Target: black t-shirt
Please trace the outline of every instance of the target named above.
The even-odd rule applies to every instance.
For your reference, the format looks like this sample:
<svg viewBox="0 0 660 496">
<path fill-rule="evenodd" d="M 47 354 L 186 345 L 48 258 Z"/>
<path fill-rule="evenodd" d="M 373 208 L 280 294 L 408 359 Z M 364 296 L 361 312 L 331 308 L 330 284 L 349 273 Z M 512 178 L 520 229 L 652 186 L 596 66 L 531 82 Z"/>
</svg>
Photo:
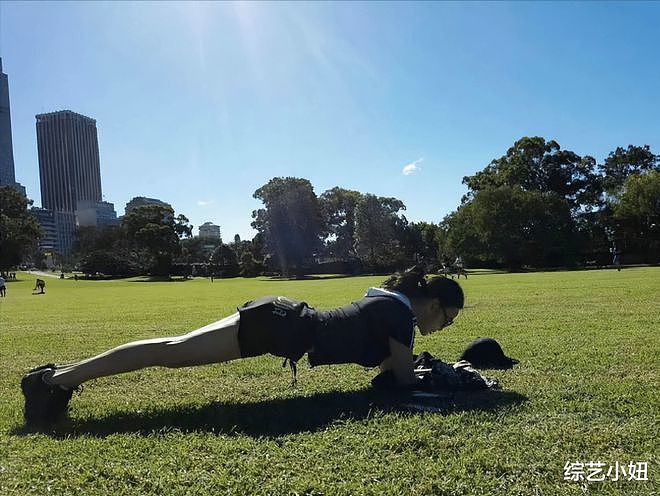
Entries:
<svg viewBox="0 0 660 496">
<path fill-rule="evenodd" d="M 281 297 L 268 297 L 248 303 L 240 308 L 239 343 L 242 357 L 256 356 L 268 353 L 298 361 L 306 351 L 311 365 L 354 363 L 370 367 L 378 365 L 390 355 L 389 342 L 390 337 L 407 347 L 412 347 L 414 336 L 414 315 L 407 305 L 392 296 L 368 296 L 348 305 L 325 311 L 318 311 L 310 307 L 306 303 Z"/>
</svg>

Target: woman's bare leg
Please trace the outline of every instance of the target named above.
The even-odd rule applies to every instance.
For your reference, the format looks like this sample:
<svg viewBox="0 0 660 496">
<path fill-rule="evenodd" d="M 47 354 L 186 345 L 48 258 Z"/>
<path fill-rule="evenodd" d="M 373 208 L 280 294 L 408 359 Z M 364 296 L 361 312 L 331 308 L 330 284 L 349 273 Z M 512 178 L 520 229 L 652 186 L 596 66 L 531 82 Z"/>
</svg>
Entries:
<svg viewBox="0 0 660 496">
<path fill-rule="evenodd" d="M 54 373 L 46 379 L 49 383 L 67 387 L 75 387 L 89 380 L 105 376 L 113 375 L 153 366 L 160 366 L 173 368 L 224 362 L 241 357 L 238 340 L 239 314 L 236 313 L 226 318 L 181 336 L 150 339 L 128 343 L 91 358 L 75 363 L 57 367 Z"/>
</svg>

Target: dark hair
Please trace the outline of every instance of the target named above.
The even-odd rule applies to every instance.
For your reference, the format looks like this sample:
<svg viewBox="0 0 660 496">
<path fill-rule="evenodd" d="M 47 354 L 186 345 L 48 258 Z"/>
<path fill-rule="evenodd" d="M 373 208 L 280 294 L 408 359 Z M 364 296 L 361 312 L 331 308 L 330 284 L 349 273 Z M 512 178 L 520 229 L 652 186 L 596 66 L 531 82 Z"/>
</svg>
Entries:
<svg viewBox="0 0 660 496">
<path fill-rule="evenodd" d="M 422 297 L 431 298 L 437 298 L 446 306 L 462 309 L 464 306 L 464 294 L 462 289 L 458 283 L 452 279 L 440 276 L 433 277 L 427 280 L 424 270 L 417 267 L 414 267 L 403 272 L 398 272 L 392 275 L 381 284 L 383 288 L 400 292 L 411 298 L 418 298 Z"/>
</svg>

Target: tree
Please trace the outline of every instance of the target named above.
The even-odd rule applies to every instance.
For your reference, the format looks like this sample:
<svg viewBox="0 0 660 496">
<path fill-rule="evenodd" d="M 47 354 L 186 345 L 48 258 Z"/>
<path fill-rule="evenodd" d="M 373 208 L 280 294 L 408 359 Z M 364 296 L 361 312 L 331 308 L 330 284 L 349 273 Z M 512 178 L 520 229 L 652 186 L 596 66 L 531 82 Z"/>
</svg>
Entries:
<svg viewBox="0 0 660 496">
<path fill-rule="evenodd" d="M 355 216 L 355 250 L 359 258 L 368 265 L 375 267 L 391 267 L 401 262 L 400 244 L 397 238 L 397 234 L 401 229 L 401 224 L 406 222 L 405 218 L 401 218 L 397 215 L 400 210 L 405 210 L 405 205 L 399 200 L 395 198 L 378 197 L 371 194 L 365 194 L 357 206 Z"/>
<path fill-rule="evenodd" d="M 311 184 L 307 179 L 291 177 L 281 178 L 277 177 L 272 179 L 265 185 L 255 191 L 254 197 L 262 201 L 265 208 L 253 211 L 252 216 L 254 220 L 251 225 L 264 236 L 266 255 L 272 257 L 283 274 L 288 275 L 293 268 L 300 273 L 306 264 L 310 263 L 321 243 L 320 236 L 323 230 L 323 220 L 319 203 Z"/>
<path fill-rule="evenodd" d="M 562 150 L 557 142 L 553 140 L 547 142 L 541 137 L 522 137 L 508 150 L 506 155 L 492 161 L 486 168 L 472 176 L 463 177 L 463 182 L 470 190 L 464 201 L 468 201 L 478 191 L 506 186 L 512 187 L 517 186 L 527 191 L 553 192 L 568 201 L 571 207 L 575 209 L 588 206 L 595 201 L 596 175 L 596 161 L 591 157 L 581 157 L 572 151 Z"/>
<path fill-rule="evenodd" d="M 626 179 L 632 175 L 654 170 L 656 171 L 660 170 L 660 156 L 652 153 L 648 145 L 640 146 L 629 145 L 626 149 L 618 146 L 615 151 L 611 152 L 600 167 L 600 170 L 602 174 L 603 188 L 608 195 L 617 195 L 624 186 Z"/>
<path fill-rule="evenodd" d="M 27 208 L 34 203 L 12 187 L 5 186 L 0 188 L 0 270 L 7 270 L 20 264 L 29 252 L 33 251 L 42 234 L 39 224 L 36 218 Z"/>
<path fill-rule="evenodd" d="M 345 261 L 356 257 L 355 248 L 355 213 L 358 203 L 364 198 L 360 192 L 336 187 L 324 192 L 319 199 L 325 220 L 326 231 L 326 247 L 329 255 Z"/>
<path fill-rule="evenodd" d="M 649 225 L 656 223 L 660 220 L 660 171 L 653 170 L 645 174 L 636 173 L 629 176 L 624 183 L 623 193 L 614 208 L 614 216 L 619 219 L 632 218 L 638 219 L 642 223 Z"/>
<path fill-rule="evenodd" d="M 240 270 L 240 275 L 243 277 L 255 277 L 260 274 L 263 270 L 263 265 L 256 260 L 251 252 L 246 250 L 242 253 L 239 264 Z"/>
<path fill-rule="evenodd" d="M 650 255 L 654 250 L 653 231 L 644 228 L 638 217 L 629 215 L 630 211 L 626 205 L 631 205 L 634 201 L 631 191 L 636 191 L 638 178 L 650 172 L 660 172 L 660 156 L 653 154 L 648 145 L 640 146 L 629 145 L 626 149 L 618 146 L 615 151 L 611 152 L 599 169 L 601 173 L 599 179 L 601 186 L 600 194 L 601 200 L 598 215 L 594 217 L 599 221 L 605 234 L 605 240 L 601 233 L 598 245 L 609 244 L 616 245 L 617 249 L 625 249 L 627 260 L 651 260 L 655 258 Z M 628 197 L 622 202 L 623 195 Z M 626 181 L 632 177 L 630 184 Z"/>
<path fill-rule="evenodd" d="M 79 264 L 79 269 L 86 274 L 100 274 L 116 276 L 125 276 L 137 274 L 140 268 L 133 264 L 132 261 L 121 252 L 111 250 L 97 249 L 88 253 L 81 258 Z"/>
<path fill-rule="evenodd" d="M 239 266 L 236 254 L 232 247 L 222 242 L 214 251 L 209 259 L 210 269 L 213 274 L 219 277 L 236 277 L 239 273 Z"/>
<path fill-rule="evenodd" d="M 138 207 L 130 211 L 124 218 L 122 224 L 128 238 L 136 249 L 141 250 L 147 255 L 151 273 L 155 275 L 168 275 L 170 270 L 173 258 L 181 253 L 180 238 L 192 236 L 192 227 L 188 223 L 188 219 L 183 215 L 174 216 L 174 211 L 171 207 L 162 205 L 148 205 Z"/>
<path fill-rule="evenodd" d="M 410 223 L 407 227 L 408 235 L 406 239 L 405 245 L 414 255 L 417 261 L 423 261 L 428 264 L 433 265 L 437 264 L 438 260 L 440 240 L 442 236 L 442 231 L 438 225 L 421 221 L 423 222 Z"/>
<path fill-rule="evenodd" d="M 461 204 L 456 211 L 451 213 L 444 218 L 441 224 L 442 233 L 438 261 L 449 264 L 460 254 L 468 265 L 479 266 L 495 266 L 498 262 L 497 257 L 484 241 L 484 237 L 480 235 L 476 228 L 475 211 L 473 202 Z"/>
<path fill-rule="evenodd" d="M 575 219 L 576 227 L 577 243 L 579 247 L 579 263 L 583 263 L 591 262 L 597 265 L 605 265 L 611 262 L 612 235 L 613 231 L 612 227 L 613 223 L 611 212 L 609 214 L 602 208 L 596 211 L 580 213 Z"/>
<path fill-rule="evenodd" d="M 520 187 L 501 186 L 497 188 L 489 188 L 478 192 L 470 203 L 463 205 L 452 221 L 462 236 L 450 235 L 450 239 L 456 244 L 452 247 L 456 254 L 465 254 L 483 259 L 493 258 L 513 271 L 518 270 L 524 265 L 543 267 L 563 265 L 571 261 L 574 254 L 573 222 L 568 201 L 554 193 L 544 193 L 537 191 L 526 191 Z M 474 246 L 470 246 L 469 240 L 475 240 Z"/>
<path fill-rule="evenodd" d="M 257 232 L 253 238 L 250 242 L 249 249 L 256 261 L 263 265 L 265 258 L 266 253 L 265 244 L 265 234 L 261 232 Z"/>
<path fill-rule="evenodd" d="M 96 227 L 91 226 L 79 227 L 76 230 L 73 251 L 75 255 L 84 256 L 95 250 L 102 250 L 125 251 L 127 246 L 125 234 L 119 226 L 110 225 L 112 226 Z"/>
<path fill-rule="evenodd" d="M 253 259 L 255 256 L 252 252 L 253 247 L 253 243 L 248 240 L 242 240 L 239 234 L 234 235 L 234 241 L 230 245 L 236 254 L 237 259 L 241 260 L 246 252 L 249 252 Z M 256 255 L 260 257 L 259 253 Z"/>
<path fill-rule="evenodd" d="M 636 173 L 629 175 L 625 182 L 619 199 L 614 206 L 614 218 L 628 244 L 628 250 L 640 253 L 646 262 L 657 263 L 660 253 L 660 171 L 652 170 L 646 173 Z"/>
<path fill-rule="evenodd" d="M 140 273 L 140 266 L 138 261 L 131 250 L 124 231 L 118 226 L 107 226 L 100 228 L 88 226 L 79 227 L 76 231 L 73 255 L 77 258 L 80 270 L 88 274 L 101 273 L 108 275 L 121 276 L 132 275 Z"/>
<path fill-rule="evenodd" d="M 206 263 L 214 249 L 222 242 L 212 238 L 201 238 L 197 236 L 185 239 L 181 239 L 181 255 L 178 259 L 179 263 L 193 264 Z"/>
</svg>

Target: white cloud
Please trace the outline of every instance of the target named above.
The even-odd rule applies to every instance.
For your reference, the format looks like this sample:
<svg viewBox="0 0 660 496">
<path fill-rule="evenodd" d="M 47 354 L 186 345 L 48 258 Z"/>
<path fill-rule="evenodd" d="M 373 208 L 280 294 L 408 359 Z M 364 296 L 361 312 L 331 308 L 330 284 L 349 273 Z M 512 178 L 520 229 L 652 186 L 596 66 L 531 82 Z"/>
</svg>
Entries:
<svg viewBox="0 0 660 496">
<path fill-rule="evenodd" d="M 198 200 L 197 203 L 197 205 L 202 207 L 207 206 L 212 204 L 213 202 L 212 200 L 208 201 L 204 200 Z"/>
<path fill-rule="evenodd" d="M 415 161 L 404 166 L 404 167 L 402 171 L 404 175 L 410 175 L 417 172 L 421 170 L 421 166 L 420 168 L 419 165 L 424 159 L 423 158 L 419 158 L 419 159 Z"/>
</svg>

